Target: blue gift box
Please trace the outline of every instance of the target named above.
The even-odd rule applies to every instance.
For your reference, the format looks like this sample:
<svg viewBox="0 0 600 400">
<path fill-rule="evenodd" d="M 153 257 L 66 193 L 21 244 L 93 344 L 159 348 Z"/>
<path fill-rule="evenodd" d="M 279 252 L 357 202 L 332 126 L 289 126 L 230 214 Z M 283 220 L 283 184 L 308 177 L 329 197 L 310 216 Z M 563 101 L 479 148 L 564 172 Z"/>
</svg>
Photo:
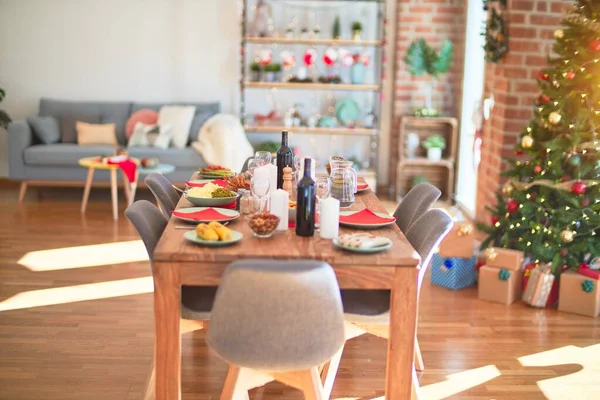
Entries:
<svg viewBox="0 0 600 400">
<path fill-rule="evenodd" d="M 445 258 L 436 253 L 432 259 L 431 283 L 454 290 L 460 289 L 474 285 L 476 280 L 476 267 L 477 257 L 467 258 Z"/>
</svg>

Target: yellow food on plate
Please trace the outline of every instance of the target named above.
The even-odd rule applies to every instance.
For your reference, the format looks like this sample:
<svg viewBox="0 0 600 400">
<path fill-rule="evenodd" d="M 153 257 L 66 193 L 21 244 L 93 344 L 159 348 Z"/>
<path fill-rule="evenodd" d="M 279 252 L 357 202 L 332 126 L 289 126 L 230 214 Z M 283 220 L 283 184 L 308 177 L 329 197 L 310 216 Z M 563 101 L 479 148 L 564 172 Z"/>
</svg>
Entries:
<svg viewBox="0 0 600 400">
<path fill-rule="evenodd" d="M 192 197 L 205 198 L 212 198 L 212 192 L 217 189 L 221 187 L 219 186 L 210 182 L 201 187 L 194 187 L 190 188 L 187 192 L 188 195 Z"/>
<path fill-rule="evenodd" d="M 298 204 L 294 201 L 289 201 L 288 206 L 291 209 L 296 209 L 297 205 Z"/>
<path fill-rule="evenodd" d="M 215 230 L 208 225 L 204 223 L 202 223 L 196 226 L 196 233 L 199 238 L 203 240 L 210 241 L 217 241 L 219 240 L 219 236 Z"/>
<path fill-rule="evenodd" d="M 214 222 L 210 222 L 208 226 L 216 232 L 220 241 L 228 241 L 232 240 L 233 236 L 231 230 L 226 227 L 220 223 L 218 222 L 212 221 Z"/>
</svg>

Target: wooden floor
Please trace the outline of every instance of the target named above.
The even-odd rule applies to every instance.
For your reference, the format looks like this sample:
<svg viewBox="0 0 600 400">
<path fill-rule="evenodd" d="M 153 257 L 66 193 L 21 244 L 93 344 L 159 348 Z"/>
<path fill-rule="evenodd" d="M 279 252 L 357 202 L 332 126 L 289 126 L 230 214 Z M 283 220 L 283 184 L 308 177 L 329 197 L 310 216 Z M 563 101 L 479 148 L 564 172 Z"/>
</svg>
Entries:
<svg viewBox="0 0 600 400">
<path fill-rule="evenodd" d="M 121 196 L 121 218 L 117 223 L 112 220 L 108 189 L 93 189 L 86 216 L 79 213 L 81 189 L 31 189 L 24 204 L 17 205 L 17 188 L 0 186 L 0 400 L 36 399 L 121 400 L 140 399 L 151 363 L 153 334 L 150 268 L 135 230 L 122 215 L 124 204 Z M 420 379 L 425 399 L 600 399 L 600 320 L 547 310 L 532 309 L 520 304 L 506 306 L 478 301 L 475 288 L 454 292 L 425 283 L 421 297 L 418 335 L 426 368 Z M 344 353 L 332 399 L 370 399 L 383 397 L 386 341 L 369 334 L 350 340 Z M 203 331 L 183 335 L 183 399 L 218 399 L 228 367 L 206 348 Z M 300 392 L 274 383 L 250 392 L 253 399 L 302 399 Z M 140 196 L 148 198 L 148 192 L 141 191 Z"/>
</svg>

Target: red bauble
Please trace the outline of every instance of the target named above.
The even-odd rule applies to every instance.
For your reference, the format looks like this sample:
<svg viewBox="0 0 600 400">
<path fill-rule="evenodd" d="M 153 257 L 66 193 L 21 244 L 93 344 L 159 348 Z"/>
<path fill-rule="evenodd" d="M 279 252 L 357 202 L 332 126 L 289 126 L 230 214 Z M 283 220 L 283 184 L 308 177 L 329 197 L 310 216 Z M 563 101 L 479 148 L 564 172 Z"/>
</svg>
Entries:
<svg viewBox="0 0 600 400">
<path fill-rule="evenodd" d="M 525 152 L 519 149 L 518 149 L 516 150 L 515 151 L 515 155 L 518 156 L 522 156 L 524 153 Z"/>
<path fill-rule="evenodd" d="M 542 172 L 542 167 L 538 165 L 539 166 L 535 166 L 534 171 L 537 175 L 538 174 Z"/>
<path fill-rule="evenodd" d="M 587 186 L 585 183 L 581 182 L 576 182 L 572 185 L 571 189 L 572 193 L 577 194 L 575 195 L 580 195 L 584 194 L 587 188 Z"/>
<path fill-rule="evenodd" d="M 593 41 L 592 41 L 589 46 L 590 50 L 595 51 L 600 51 L 600 39 L 598 39 Z"/>
<path fill-rule="evenodd" d="M 550 102 L 550 97 L 546 95 L 539 95 L 538 98 L 538 104 L 548 104 L 546 103 Z"/>
<path fill-rule="evenodd" d="M 517 211 L 519 208 L 519 203 L 515 200 L 512 199 L 507 202 L 506 208 L 509 213 L 513 213 Z"/>
<path fill-rule="evenodd" d="M 492 216 L 491 219 L 492 225 L 494 225 L 500 221 L 500 218 L 497 216 Z"/>
<path fill-rule="evenodd" d="M 569 80 L 573 80 L 574 79 L 576 75 L 575 72 L 571 71 L 566 74 L 566 78 Z"/>
<path fill-rule="evenodd" d="M 588 207 L 590 204 L 590 199 L 586 197 L 585 197 L 580 200 L 580 202 L 581 206 L 586 207 Z"/>
<path fill-rule="evenodd" d="M 542 71 L 540 71 L 538 75 L 538 79 L 540 80 L 544 80 L 544 81 L 549 79 L 549 75 L 546 73 Z"/>
</svg>

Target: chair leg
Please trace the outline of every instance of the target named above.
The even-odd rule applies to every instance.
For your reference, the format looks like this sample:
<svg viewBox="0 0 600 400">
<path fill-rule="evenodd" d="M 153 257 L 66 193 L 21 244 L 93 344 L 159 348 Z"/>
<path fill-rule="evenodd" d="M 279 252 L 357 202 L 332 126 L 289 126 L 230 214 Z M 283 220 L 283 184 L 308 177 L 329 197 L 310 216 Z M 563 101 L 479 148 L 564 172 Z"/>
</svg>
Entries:
<svg viewBox="0 0 600 400">
<path fill-rule="evenodd" d="M 414 363 L 416 370 L 420 372 L 425 370 L 424 369 L 424 365 L 423 360 L 420 349 L 419 343 L 416 337 L 415 339 L 415 346 Z"/>
<path fill-rule="evenodd" d="M 328 398 L 325 395 L 324 391 L 319 374 L 318 367 L 314 367 L 309 370 L 300 372 L 301 375 L 302 389 L 306 400 L 324 400 Z"/>
<path fill-rule="evenodd" d="M 229 368 L 222 393 L 220 399 L 223 400 L 245 400 L 249 399 L 248 392 L 247 390 L 243 389 L 243 385 L 241 381 L 240 376 L 241 369 L 237 366 L 232 364 Z"/>
<path fill-rule="evenodd" d="M 411 396 L 411 400 L 418 400 L 422 399 L 422 396 L 421 396 L 419 383 L 415 368 L 413 368 L 412 373 L 412 379 Z"/>
<path fill-rule="evenodd" d="M 22 181 L 21 184 L 20 189 L 18 202 L 20 203 L 23 202 L 26 193 L 27 187 L 27 183 L 26 181 Z"/>
<path fill-rule="evenodd" d="M 323 384 L 323 388 L 324 398 L 327 399 L 330 397 L 333 387 L 339 366 L 344 348 L 344 344 L 339 350 L 332 358 L 329 362 L 325 364 L 320 374 Z"/>
<path fill-rule="evenodd" d="M 146 400 L 155 400 L 156 396 L 155 392 L 156 382 L 156 369 L 154 360 L 153 359 L 152 365 L 152 369 L 150 377 L 147 382 L 146 387 L 145 393 L 143 399 Z"/>
</svg>

